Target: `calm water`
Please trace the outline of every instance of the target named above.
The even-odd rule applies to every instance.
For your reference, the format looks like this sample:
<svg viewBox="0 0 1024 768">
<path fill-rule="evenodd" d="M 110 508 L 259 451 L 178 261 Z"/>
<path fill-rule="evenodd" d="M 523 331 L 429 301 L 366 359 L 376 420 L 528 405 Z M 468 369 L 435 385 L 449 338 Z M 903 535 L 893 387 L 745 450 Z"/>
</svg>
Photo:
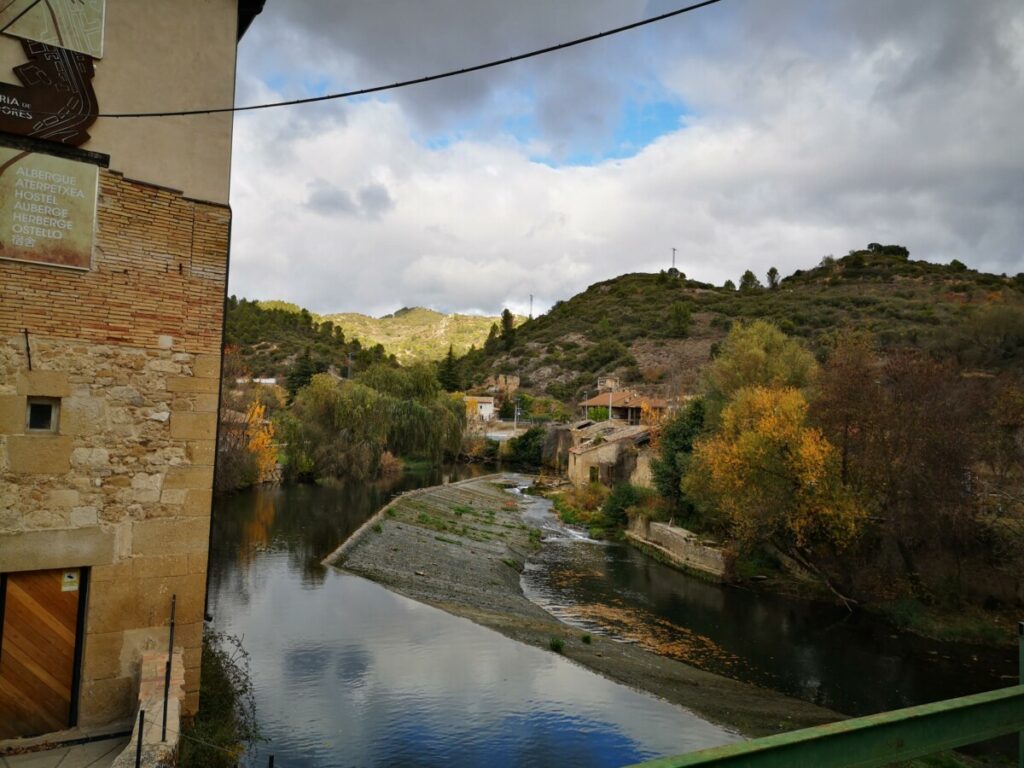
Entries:
<svg viewBox="0 0 1024 768">
<path fill-rule="evenodd" d="M 221 500 L 215 513 L 209 606 L 217 629 L 241 635 L 250 654 L 258 711 L 269 741 L 250 762 L 261 767 L 272 751 L 280 768 L 335 766 L 547 766 L 615 766 L 665 754 L 684 752 L 733 740 L 733 736 L 678 707 L 605 680 L 549 652 L 522 645 L 472 623 L 391 593 L 371 582 L 321 567 L 318 563 L 394 493 L 443 481 L 434 473 L 384 483 L 254 490 Z"/>
<path fill-rule="evenodd" d="M 699 667 L 780 691 L 850 715 L 868 714 L 1016 684 L 1017 650 L 991 649 L 934 642 L 897 631 L 870 616 L 849 613 L 841 607 L 803 602 L 705 582 L 669 568 L 627 545 L 601 543 L 563 534 L 557 524 L 551 522 L 545 547 L 523 574 L 523 588 L 529 597 L 568 623 L 641 643 Z M 538 498 L 536 515 L 543 516 L 547 502 Z"/>
</svg>

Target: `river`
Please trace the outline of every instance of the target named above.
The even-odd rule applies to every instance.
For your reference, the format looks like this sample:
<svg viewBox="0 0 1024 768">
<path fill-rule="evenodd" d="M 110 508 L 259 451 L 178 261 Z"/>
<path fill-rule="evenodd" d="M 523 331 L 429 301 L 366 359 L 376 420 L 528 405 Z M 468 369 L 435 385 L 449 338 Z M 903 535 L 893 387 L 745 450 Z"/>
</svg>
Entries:
<svg viewBox="0 0 1024 768">
<path fill-rule="evenodd" d="M 251 658 L 258 713 L 270 742 L 259 748 L 250 765 L 263 766 L 270 751 L 283 768 L 342 766 L 541 766 L 550 764 L 612 766 L 724 742 L 734 737 L 681 708 L 610 682 L 551 653 L 522 645 L 469 622 L 392 593 L 371 582 L 321 566 L 319 562 L 396 492 L 482 473 L 481 467 L 464 467 L 371 483 L 253 489 L 217 501 L 210 566 L 210 607 L 216 629 L 243 636 Z M 542 502 L 529 514 L 547 515 L 545 545 L 522 575 L 525 594 L 569 624 L 645 645 L 708 670 L 769 687 L 851 715 L 865 714 L 1008 685 L 1016 679 L 1016 652 L 930 642 L 892 629 L 878 620 L 826 605 L 811 604 L 704 582 L 666 567 L 628 546 L 588 541 L 552 521 Z"/>
<path fill-rule="evenodd" d="M 737 737 L 677 706 L 610 681 L 550 652 L 520 644 L 488 629 L 398 595 L 364 579 L 321 566 L 320 561 L 396 492 L 453 478 L 429 472 L 376 483 L 253 489 L 217 501 L 210 564 L 210 607 L 216 629 L 241 636 L 250 658 L 258 716 L 269 742 L 257 748 L 247 764 L 264 767 L 271 752 L 279 768 L 324 768 L 336 766 L 550 766 L 615 766 L 728 742 Z M 480 473 L 481 469 L 461 467 L 459 475 Z"/>
</svg>

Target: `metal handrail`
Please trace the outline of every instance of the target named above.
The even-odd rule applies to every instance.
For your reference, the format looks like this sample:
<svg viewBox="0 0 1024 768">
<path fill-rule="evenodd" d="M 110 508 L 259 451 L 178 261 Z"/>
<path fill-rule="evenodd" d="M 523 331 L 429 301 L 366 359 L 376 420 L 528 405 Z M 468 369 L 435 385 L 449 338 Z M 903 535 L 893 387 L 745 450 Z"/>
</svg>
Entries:
<svg viewBox="0 0 1024 768">
<path fill-rule="evenodd" d="M 797 766 L 813 766 L 817 768 L 872 768 L 928 755 L 1024 730 L 1024 684 L 1011 687 L 803 729 L 638 764 L 635 768 L 790 768 Z"/>
</svg>

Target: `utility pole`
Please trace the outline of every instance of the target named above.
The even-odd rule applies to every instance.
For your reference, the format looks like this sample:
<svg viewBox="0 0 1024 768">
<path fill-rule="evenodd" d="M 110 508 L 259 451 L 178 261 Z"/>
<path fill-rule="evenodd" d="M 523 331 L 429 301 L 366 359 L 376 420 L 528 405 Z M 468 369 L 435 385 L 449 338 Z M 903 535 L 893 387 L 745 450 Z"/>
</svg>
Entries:
<svg viewBox="0 0 1024 768">
<path fill-rule="evenodd" d="M 532 320 L 533 302 L 534 297 L 533 294 L 530 294 L 530 302 L 529 319 Z"/>
<path fill-rule="evenodd" d="M 672 252 L 672 268 L 675 269 L 676 265 L 676 253 L 677 249 L 674 247 L 671 248 Z"/>
</svg>

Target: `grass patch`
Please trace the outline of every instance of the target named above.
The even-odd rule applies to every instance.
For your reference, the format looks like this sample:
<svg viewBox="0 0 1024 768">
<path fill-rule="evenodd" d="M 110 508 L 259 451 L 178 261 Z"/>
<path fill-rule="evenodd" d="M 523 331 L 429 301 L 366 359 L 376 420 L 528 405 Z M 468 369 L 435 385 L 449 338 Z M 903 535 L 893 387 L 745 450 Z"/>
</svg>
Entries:
<svg viewBox="0 0 1024 768">
<path fill-rule="evenodd" d="M 377 533 L 381 533 L 382 531 L 382 525 L 378 522 L 373 524 L 372 529 L 373 531 Z"/>
<path fill-rule="evenodd" d="M 448 526 L 444 521 L 425 512 L 420 512 L 417 518 L 417 523 L 424 527 L 437 531 L 444 532 L 448 530 Z"/>
<path fill-rule="evenodd" d="M 581 636 L 581 642 L 586 645 L 592 645 L 592 636 L 588 633 Z"/>
<path fill-rule="evenodd" d="M 1012 640 L 1012 634 L 1006 629 L 995 624 L 990 616 L 978 609 L 967 607 L 943 609 L 925 605 L 913 598 L 903 598 L 875 606 L 888 620 L 898 627 L 920 635 L 942 641 L 993 645 L 1006 644 Z"/>
<path fill-rule="evenodd" d="M 460 546 L 463 543 L 457 540 L 448 538 L 443 536 L 438 535 L 433 537 L 435 540 Z"/>
<path fill-rule="evenodd" d="M 501 562 L 509 567 L 514 569 L 518 571 L 519 567 L 517 562 L 511 558 L 502 558 Z"/>
</svg>

